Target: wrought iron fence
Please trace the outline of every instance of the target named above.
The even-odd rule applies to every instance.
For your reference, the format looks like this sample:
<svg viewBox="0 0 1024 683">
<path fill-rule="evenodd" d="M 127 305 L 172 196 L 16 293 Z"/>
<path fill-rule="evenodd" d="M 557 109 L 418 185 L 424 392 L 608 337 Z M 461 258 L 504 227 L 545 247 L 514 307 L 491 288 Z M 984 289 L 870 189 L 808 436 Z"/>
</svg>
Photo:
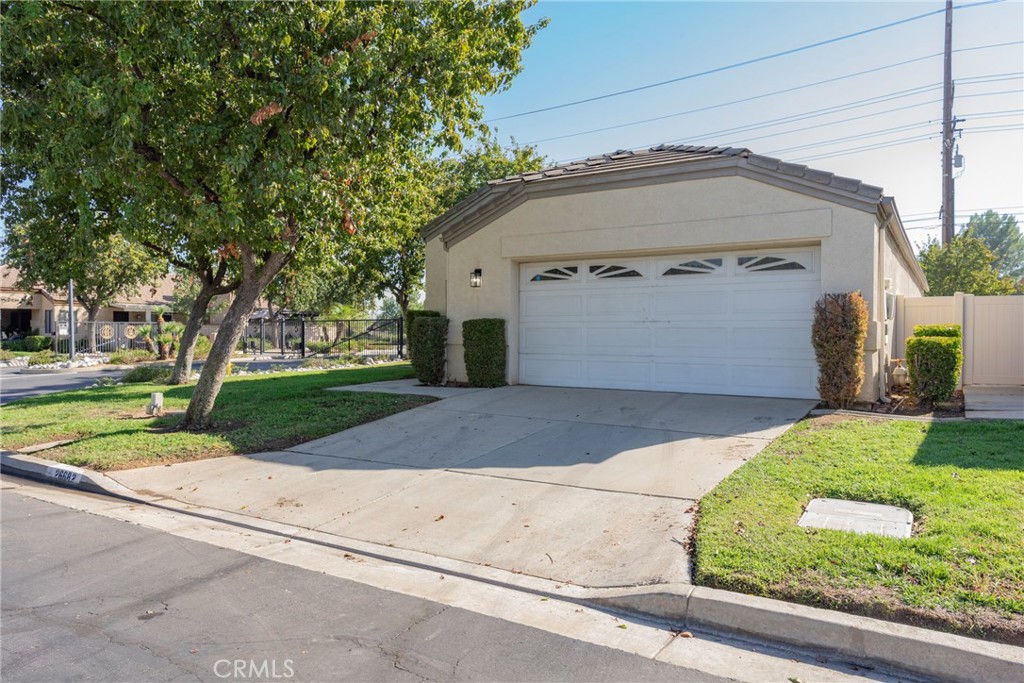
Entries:
<svg viewBox="0 0 1024 683">
<path fill-rule="evenodd" d="M 274 320 L 254 319 L 249 321 L 245 334 L 239 343 L 240 350 L 255 354 L 305 357 L 311 355 L 338 356 L 346 355 L 367 356 L 405 356 L 405 344 L 403 322 L 401 318 L 354 320 L 311 318 Z"/>
<path fill-rule="evenodd" d="M 75 349 L 77 353 L 112 353 L 119 350 L 147 348 L 146 333 L 150 328 L 150 323 L 97 321 L 92 323 L 86 321 L 75 324 Z M 68 353 L 70 348 L 69 336 L 58 335 L 55 340 L 54 348 L 57 353 Z"/>
</svg>

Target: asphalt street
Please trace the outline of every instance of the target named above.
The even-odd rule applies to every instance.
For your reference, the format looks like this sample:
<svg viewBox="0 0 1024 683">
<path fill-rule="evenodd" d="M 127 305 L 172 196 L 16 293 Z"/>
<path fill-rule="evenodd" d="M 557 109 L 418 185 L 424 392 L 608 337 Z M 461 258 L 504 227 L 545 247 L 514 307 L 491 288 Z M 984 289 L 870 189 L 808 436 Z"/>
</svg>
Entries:
<svg viewBox="0 0 1024 683">
<path fill-rule="evenodd" d="M 89 387 L 102 377 L 118 378 L 123 371 L 116 367 L 99 366 L 99 368 L 73 372 L 38 374 L 21 374 L 10 368 L 4 368 L 0 375 L 0 405 L 4 405 L 20 399 L 51 393 Z"/>
<path fill-rule="evenodd" d="M 372 587 L 43 502 L 6 490 L 2 498 L 2 660 L 0 674 L 4 681 L 92 680 L 96 681 L 247 680 L 334 681 L 509 680 L 549 681 L 715 681 L 724 679 L 457 608 Z"/>
<path fill-rule="evenodd" d="M 0 406 L 23 398 L 89 387 L 102 377 L 118 378 L 124 371 L 120 367 L 108 366 L 93 368 L 71 372 L 53 372 L 41 374 L 21 374 L 18 368 L 3 368 L 0 372 Z M 233 361 L 235 366 L 251 370 L 264 370 L 283 366 L 288 367 L 300 364 L 302 359 L 261 360 L 257 361 L 240 359 Z M 198 370 L 203 366 L 200 361 L 193 367 Z"/>
</svg>

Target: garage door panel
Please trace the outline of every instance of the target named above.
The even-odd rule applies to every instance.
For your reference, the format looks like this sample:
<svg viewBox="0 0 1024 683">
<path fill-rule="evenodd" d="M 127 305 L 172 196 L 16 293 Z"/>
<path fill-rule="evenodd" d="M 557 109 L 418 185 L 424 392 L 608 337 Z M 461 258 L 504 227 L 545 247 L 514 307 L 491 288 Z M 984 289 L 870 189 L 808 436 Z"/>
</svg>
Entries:
<svg viewBox="0 0 1024 683">
<path fill-rule="evenodd" d="M 649 349 L 651 332 L 646 326 L 635 325 L 633 326 L 589 326 L 584 332 L 584 342 L 583 353 L 603 355 L 620 354 L 631 356 L 635 355 L 638 349 Z"/>
<path fill-rule="evenodd" d="M 653 365 L 655 380 L 659 389 L 670 391 L 700 391 L 721 386 L 723 377 L 727 376 L 728 365 L 725 361 L 690 363 L 675 361 L 655 361 Z"/>
<path fill-rule="evenodd" d="M 730 336 L 729 329 L 723 326 L 696 326 L 676 327 L 655 327 L 653 349 L 654 355 L 663 356 L 676 356 L 682 353 L 691 354 L 712 355 L 719 353 L 728 348 Z"/>
<path fill-rule="evenodd" d="M 612 317 L 618 320 L 628 320 L 643 321 L 646 317 L 646 312 L 649 301 L 649 294 L 643 290 L 626 293 L 619 293 L 612 291 L 598 290 L 587 293 L 586 304 L 586 312 L 588 316 L 604 319 Z"/>
<path fill-rule="evenodd" d="M 806 286 L 797 288 L 768 288 L 734 291 L 733 296 L 733 312 L 740 315 L 761 316 L 771 318 L 777 318 L 783 315 L 790 319 L 803 319 L 810 320 L 812 316 L 813 305 L 817 297 L 817 291 L 809 291 Z"/>
<path fill-rule="evenodd" d="M 728 316 L 728 309 L 730 293 L 727 288 L 692 290 L 681 290 L 674 287 L 665 287 L 664 291 L 655 291 L 652 296 L 653 300 L 653 315 L 655 319 L 664 320 L 680 320 L 712 318 Z"/>
<path fill-rule="evenodd" d="M 526 353 L 549 353 L 574 355 L 578 354 L 583 345 L 583 331 L 580 327 L 562 326 L 531 326 L 521 327 L 520 343 L 522 351 Z"/>
<path fill-rule="evenodd" d="M 816 373 L 807 365 L 788 365 L 747 363 L 734 365 L 730 369 L 730 384 L 741 390 L 762 390 L 783 391 L 800 398 L 817 398 L 816 386 Z"/>
<path fill-rule="evenodd" d="M 521 372 L 524 383 L 566 385 L 570 386 L 577 385 L 583 380 L 583 362 L 577 358 L 564 358 L 550 357 L 546 358 L 528 357 L 521 360 Z"/>
<path fill-rule="evenodd" d="M 638 360 L 616 359 L 590 359 L 585 362 L 585 373 L 589 386 L 611 386 L 637 388 L 648 386 L 650 382 L 650 364 L 646 359 Z"/>
<path fill-rule="evenodd" d="M 768 353 L 777 358 L 814 359 L 814 355 L 807 330 L 790 326 L 786 327 L 781 326 L 773 327 L 751 325 L 751 326 L 735 326 L 732 331 L 732 349 L 738 353 L 756 357 Z"/>
<path fill-rule="evenodd" d="M 817 250 L 808 248 L 798 253 L 768 250 L 632 259 L 627 264 L 643 277 L 599 277 L 590 269 L 598 261 L 577 260 L 568 281 L 523 281 L 520 293 L 520 379 L 523 383 L 803 398 L 815 398 L 817 369 L 809 338 L 814 303 L 820 294 Z M 797 259 L 804 269 L 757 270 L 749 263 L 777 263 L 771 260 L 749 261 L 774 254 L 776 258 Z M 525 264 L 523 274 L 548 271 L 550 264 Z M 666 269 L 686 272 L 666 275 Z"/>
<path fill-rule="evenodd" d="M 530 292 L 529 296 L 523 297 L 521 314 L 524 318 L 531 317 L 577 317 L 583 315 L 583 292 L 572 293 Z"/>
</svg>

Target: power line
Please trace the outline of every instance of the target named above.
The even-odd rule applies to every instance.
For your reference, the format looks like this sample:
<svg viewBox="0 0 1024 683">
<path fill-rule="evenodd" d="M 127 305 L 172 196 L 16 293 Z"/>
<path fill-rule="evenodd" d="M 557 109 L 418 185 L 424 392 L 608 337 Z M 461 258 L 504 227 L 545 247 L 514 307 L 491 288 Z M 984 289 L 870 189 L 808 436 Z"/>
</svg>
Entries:
<svg viewBox="0 0 1024 683">
<path fill-rule="evenodd" d="M 489 119 L 484 122 L 489 123 L 555 110 L 606 99 L 723 72 L 820 47 L 901 25 L 939 14 L 946 10 L 942 9 L 933 11 L 837 37 L 723 66 L 654 83 L 564 103 Z M 985 0 L 961 6 L 954 9 L 965 9 L 1003 2 L 1005 0 Z"/>
<path fill-rule="evenodd" d="M 875 145 L 838 151 L 833 153 L 820 154 L 793 160 L 792 163 L 801 163 L 840 156 L 844 156 L 917 142 L 934 139 L 941 136 L 941 134 L 926 134 Z M 1018 130 L 1024 130 L 1024 125 L 996 126 L 970 129 L 963 131 L 963 135 L 998 132 L 1006 132 Z"/>
<path fill-rule="evenodd" d="M 801 85 L 726 102 L 709 105 L 684 111 L 587 130 L 560 135 L 529 141 L 523 144 L 531 145 L 639 125 L 702 112 L 733 105 L 740 104 L 796 91 L 890 69 L 941 56 L 942 52 L 932 54 L 857 72 Z M 953 52 L 963 52 L 997 48 L 1024 44 L 1023 40 L 1010 42 L 962 48 Z"/>
</svg>

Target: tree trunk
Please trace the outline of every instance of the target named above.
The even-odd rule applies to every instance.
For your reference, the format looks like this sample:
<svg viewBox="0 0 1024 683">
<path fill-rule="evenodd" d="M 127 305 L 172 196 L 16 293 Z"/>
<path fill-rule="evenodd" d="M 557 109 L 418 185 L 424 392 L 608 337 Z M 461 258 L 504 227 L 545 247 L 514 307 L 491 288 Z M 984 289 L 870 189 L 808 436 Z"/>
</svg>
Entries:
<svg viewBox="0 0 1024 683">
<path fill-rule="evenodd" d="M 252 264 L 243 268 L 243 276 L 232 303 L 220 325 L 219 330 L 190 401 L 181 427 L 190 430 L 206 430 L 211 424 L 211 415 L 216 398 L 223 384 L 233 352 L 244 332 L 259 297 L 267 286 L 286 264 L 291 255 L 274 251 L 260 268 Z"/>
<path fill-rule="evenodd" d="M 204 281 L 194 301 L 180 340 L 175 364 L 169 384 L 176 385 L 188 382 L 191 375 L 195 346 L 210 304 L 215 294 L 215 285 Z"/>
</svg>

